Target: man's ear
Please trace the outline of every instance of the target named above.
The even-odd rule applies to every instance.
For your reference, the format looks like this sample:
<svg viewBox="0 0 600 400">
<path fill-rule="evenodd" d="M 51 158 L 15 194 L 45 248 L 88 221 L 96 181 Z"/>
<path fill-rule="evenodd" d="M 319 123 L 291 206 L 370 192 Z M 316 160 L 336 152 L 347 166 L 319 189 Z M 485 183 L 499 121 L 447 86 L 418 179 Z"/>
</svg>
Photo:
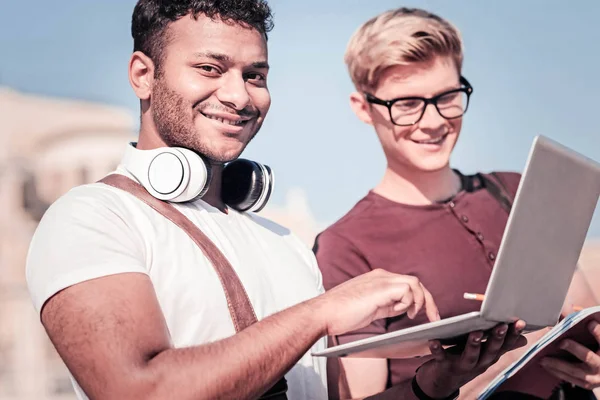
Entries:
<svg viewBox="0 0 600 400">
<path fill-rule="evenodd" d="M 353 92 L 350 96 L 350 104 L 352 109 L 357 116 L 362 121 L 370 125 L 374 125 L 372 119 L 370 112 L 370 105 L 362 94 L 358 92 Z"/>
<path fill-rule="evenodd" d="M 136 51 L 131 56 L 129 64 L 129 81 L 137 97 L 141 100 L 148 100 L 151 96 L 155 70 L 155 66 L 152 60 L 142 52 Z"/>
</svg>

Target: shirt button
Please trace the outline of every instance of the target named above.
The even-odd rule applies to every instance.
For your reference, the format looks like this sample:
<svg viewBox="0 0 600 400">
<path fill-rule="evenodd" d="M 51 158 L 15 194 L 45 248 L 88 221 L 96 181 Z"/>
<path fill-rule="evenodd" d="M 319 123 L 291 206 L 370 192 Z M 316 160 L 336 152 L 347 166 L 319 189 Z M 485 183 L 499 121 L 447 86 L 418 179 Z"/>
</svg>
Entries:
<svg viewBox="0 0 600 400">
<path fill-rule="evenodd" d="M 488 255 L 489 259 L 493 261 L 493 259 L 494 261 L 496 257 L 494 253 L 492 252 L 491 251 Z"/>
<path fill-rule="evenodd" d="M 476 236 L 478 237 L 476 238 L 480 241 L 483 241 L 484 239 L 484 237 L 482 233 L 478 232 Z"/>
<path fill-rule="evenodd" d="M 455 208 L 455 204 L 452 200 L 449 204 L 450 208 Z"/>
<path fill-rule="evenodd" d="M 462 215 L 461 219 L 462 219 L 463 222 L 467 223 L 469 220 L 467 216 L 466 215 Z"/>
</svg>

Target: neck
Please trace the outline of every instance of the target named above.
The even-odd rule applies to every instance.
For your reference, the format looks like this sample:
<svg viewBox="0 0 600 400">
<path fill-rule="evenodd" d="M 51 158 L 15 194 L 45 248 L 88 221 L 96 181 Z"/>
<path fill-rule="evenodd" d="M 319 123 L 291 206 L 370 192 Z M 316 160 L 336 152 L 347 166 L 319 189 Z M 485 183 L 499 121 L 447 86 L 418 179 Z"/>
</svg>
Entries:
<svg viewBox="0 0 600 400">
<path fill-rule="evenodd" d="M 426 172 L 406 169 L 393 169 L 388 165 L 382 181 L 375 187 L 374 192 L 390 200 L 400 203 L 414 205 L 427 205 L 450 198 L 460 190 L 461 186 L 460 178 L 449 166 L 439 171 Z"/>
<path fill-rule="evenodd" d="M 169 147 L 162 140 L 162 139 L 155 137 L 148 137 L 141 135 L 140 135 L 138 140 L 137 143 L 136 148 L 142 150 L 149 150 L 156 149 L 162 147 Z"/>
<path fill-rule="evenodd" d="M 148 150 L 163 147 L 168 147 L 159 134 L 156 126 L 151 116 L 151 113 L 148 108 L 148 105 L 142 103 L 142 112 L 139 135 L 136 148 L 143 150 Z"/>
</svg>

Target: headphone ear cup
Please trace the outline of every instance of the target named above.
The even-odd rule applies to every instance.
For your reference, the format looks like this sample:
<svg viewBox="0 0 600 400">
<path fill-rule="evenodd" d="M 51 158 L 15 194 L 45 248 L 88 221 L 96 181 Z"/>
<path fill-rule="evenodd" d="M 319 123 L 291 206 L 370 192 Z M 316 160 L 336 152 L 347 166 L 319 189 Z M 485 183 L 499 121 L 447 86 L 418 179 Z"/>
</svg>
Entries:
<svg viewBox="0 0 600 400">
<path fill-rule="evenodd" d="M 186 189 L 173 201 L 184 202 L 194 201 L 204 196 L 208 190 L 210 185 L 212 174 L 211 164 L 200 155 L 188 149 L 182 148 L 177 148 L 184 156 L 189 166 L 190 176 L 186 185 Z"/>
<path fill-rule="evenodd" d="M 256 212 L 261 210 L 270 196 L 272 183 L 270 168 L 246 159 L 238 159 L 227 164 L 223 171 L 222 182 L 222 190 L 221 194 L 223 202 L 232 208 L 241 212 L 249 211 Z"/>
<path fill-rule="evenodd" d="M 253 211 L 258 213 L 265 207 L 269 200 L 274 188 L 274 174 L 269 166 L 265 165 L 261 165 L 264 169 L 263 182 L 263 187 L 262 194 L 258 201 L 255 205 Z"/>
</svg>

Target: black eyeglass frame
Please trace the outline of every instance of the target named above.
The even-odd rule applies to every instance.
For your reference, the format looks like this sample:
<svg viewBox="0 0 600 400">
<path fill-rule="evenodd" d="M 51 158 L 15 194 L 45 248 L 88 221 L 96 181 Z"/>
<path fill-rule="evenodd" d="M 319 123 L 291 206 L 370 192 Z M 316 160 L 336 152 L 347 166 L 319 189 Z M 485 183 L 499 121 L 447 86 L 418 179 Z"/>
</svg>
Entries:
<svg viewBox="0 0 600 400">
<path fill-rule="evenodd" d="M 367 101 L 372 104 L 382 105 L 387 107 L 391 123 L 398 126 L 411 126 L 417 124 L 422 118 L 428 105 L 433 104 L 440 116 L 448 120 L 462 117 L 466 112 L 468 108 L 471 94 L 473 93 L 473 88 L 466 78 L 462 76 L 459 79 L 459 83 L 464 86 L 459 88 L 450 90 L 439 94 L 431 98 L 415 97 L 417 96 L 396 98 L 391 100 L 382 100 L 366 92 L 363 93 Z M 418 100 L 423 101 L 423 105 L 420 116 L 413 122 L 409 124 L 399 124 L 395 122 L 392 116 L 392 108 L 393 104 L 402 100 Z M 466 94 L 467 98 L 466 106 L 461 114 L 455 117 L 448 118 L 443 115 L 440 111 L 437 103 L 439 99 L 452 93 L 456 93 L 458 92 L 463 92 Z"/>
</svg>

